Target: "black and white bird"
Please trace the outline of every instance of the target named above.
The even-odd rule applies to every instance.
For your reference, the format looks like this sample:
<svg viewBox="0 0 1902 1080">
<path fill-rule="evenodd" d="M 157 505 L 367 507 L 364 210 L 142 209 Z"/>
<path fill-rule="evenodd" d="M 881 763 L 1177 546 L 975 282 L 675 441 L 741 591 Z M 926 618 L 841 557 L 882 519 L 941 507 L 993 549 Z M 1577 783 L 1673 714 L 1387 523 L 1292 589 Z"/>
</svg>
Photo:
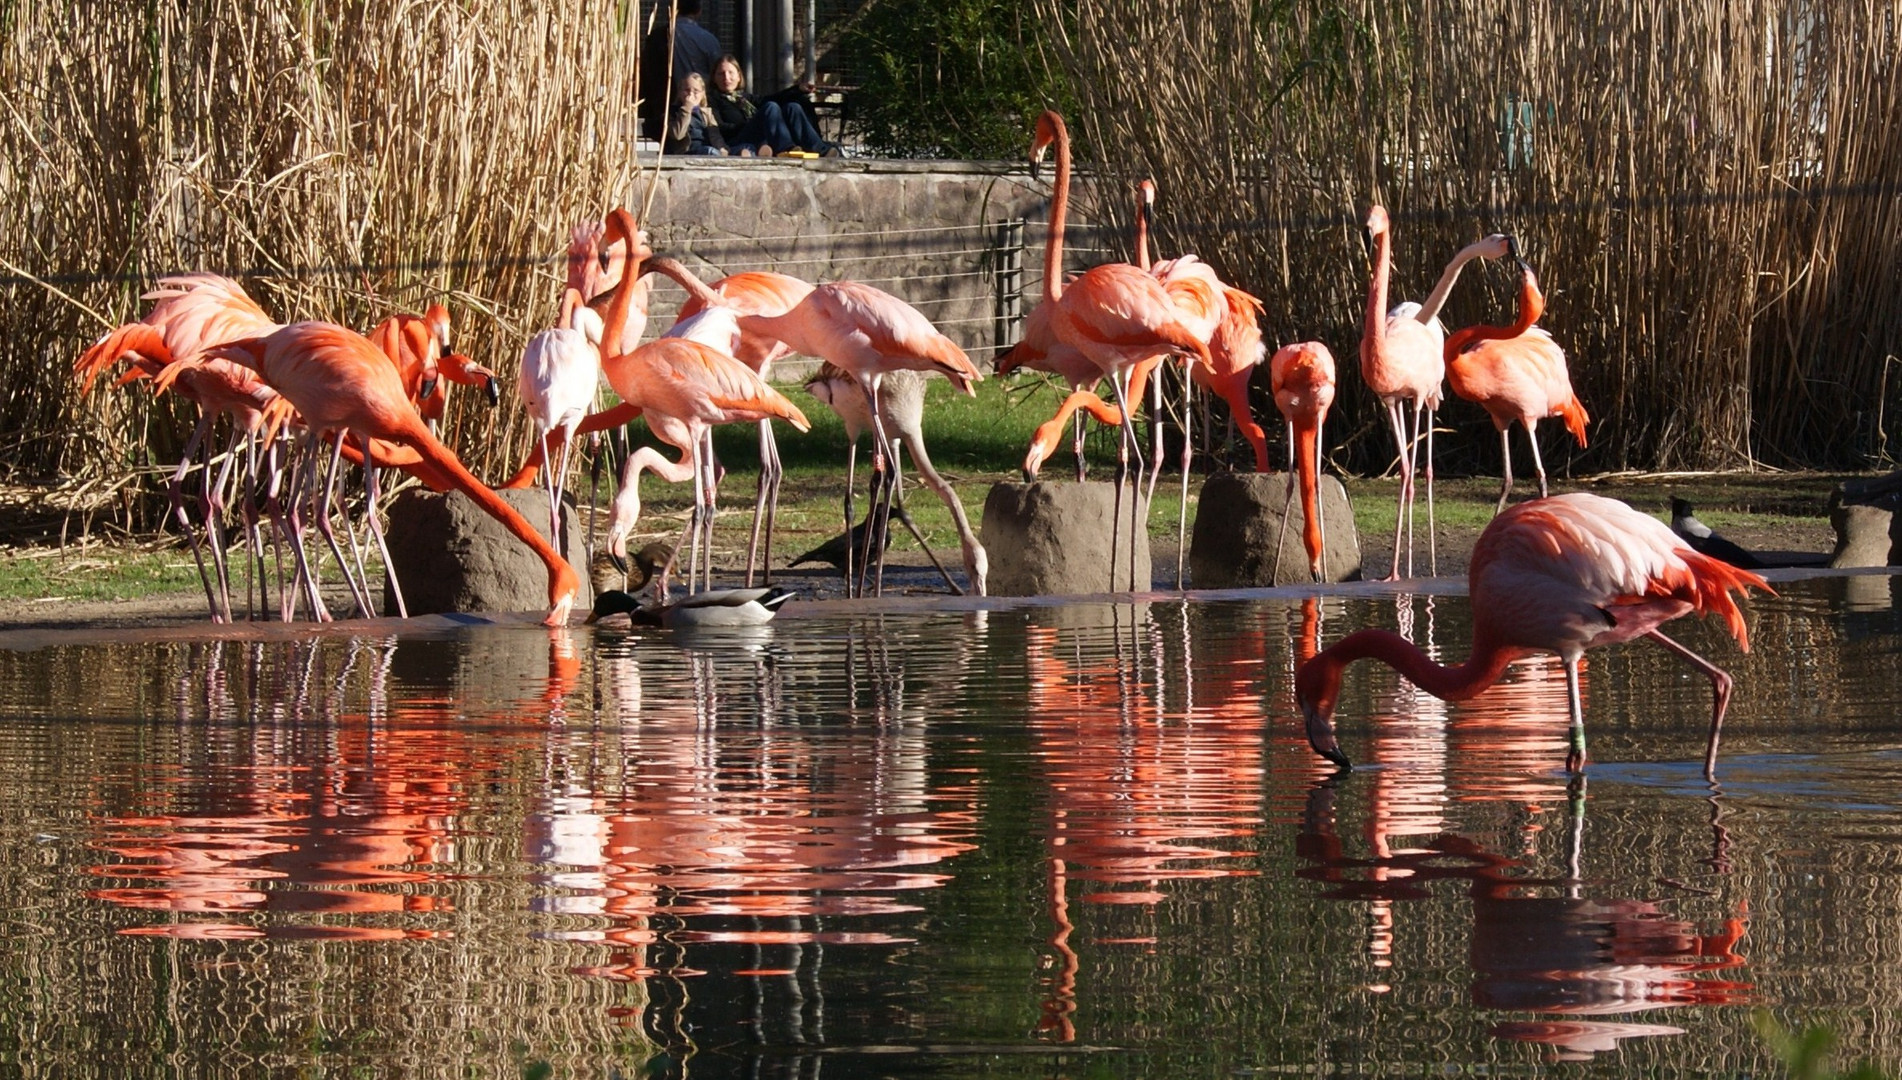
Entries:
<svg viewBox="0 0 1902 1080">
<path fill-rule="evenodd" d="M 1695 551 L 1743 569 L 1763 569 L 1763 563 L 1748 551 L 1718 534 L 1696 517 L 1692 506 L 1687 500 L 1674 497 L 1671 501 L 1672 513 L 1671 530 Z"/>
<path fill-rule="evenodd" d="M 760 626 L 772 621 L 779 608 L 797 593 L 782 586 L 763 588 L 710 590 L 658 605 L 644 605 L 632 594 L 618 590 L 606 590 L 597 595 L 593 609 L 586 621 L 591 624 L 615 614 L 627 614 L 631 623 L 672 628 L 731 628 Z"/>
</svg>

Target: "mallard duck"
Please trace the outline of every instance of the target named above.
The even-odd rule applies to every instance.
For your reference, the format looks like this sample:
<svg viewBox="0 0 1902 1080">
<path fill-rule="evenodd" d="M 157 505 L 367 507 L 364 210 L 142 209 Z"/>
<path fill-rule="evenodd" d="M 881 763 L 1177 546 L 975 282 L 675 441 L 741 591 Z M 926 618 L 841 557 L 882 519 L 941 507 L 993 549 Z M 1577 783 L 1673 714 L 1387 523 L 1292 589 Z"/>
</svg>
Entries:
<svg viewBox="0 0 1902 1080">
<path fill-rule="evenodd" d="M 659 605 L 644 605 L 634 596 L 621 590 L 607 590 L 597 595 L 593 609 L 586 621 L 591 624 L 614 614 L 627 614 L 632 623 L 672 628 L 697 627 L 745 627 L 763 625 L 773 619 L 779 607 L 798 594 L 782 586 L 764 588 L 711 590 Z"/>
</svg>

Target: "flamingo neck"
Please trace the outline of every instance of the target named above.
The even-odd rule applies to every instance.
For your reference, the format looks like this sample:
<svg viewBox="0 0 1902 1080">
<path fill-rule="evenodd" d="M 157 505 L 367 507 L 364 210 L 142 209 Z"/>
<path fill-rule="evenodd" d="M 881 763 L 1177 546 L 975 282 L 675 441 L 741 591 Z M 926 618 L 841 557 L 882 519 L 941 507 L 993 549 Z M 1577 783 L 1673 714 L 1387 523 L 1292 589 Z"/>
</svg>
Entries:
<svg viewBox="0 0 1902 1080">
<path fill-rule="evenodd" d="M 1414 685 L 1443 700 L 1458 701 L 1472 697 L 1494 684 L 1519 651 L 1487 641 L 1482 633 L 1476 629 L 1473 653 L 1463 665 L 1439 665 L 1416 645 L 1397 634 L 1386 630 L 1370 629 L 1351 634 L 1315 657 L 1314 662 L 1325 665 L 1330 684 L 1338 686 L 1341 672 L 1354 661 L 1371 658 L 1385 663 Z"/>
<path fill-rule="evenodd" d="M 1373 236 L 1375 248 L 1362 344 L 1363 361 L 1367 362 L 1385 353 L 1385 329 L 1390 263 L 1390 235 L 1383 227 Z"/>
<path fill-rule="evenodd" d="M 1135 230 L 1135 251 L 1138 267 L 1147 273 L 1151 268 L 1151 263 L 1148 244 L 1148 215 L 1147 192 L 1139 187 L 1136 213 Z"/>
<path fill-rule="evenodd" d="M 670 257 L 654 256 L 644 260 L 639 274 L 660 273 L 678 283 L 696 300 L 706 306 L 716 306 L 725 303 L 724 298 L 686 267 Z"/>
<path fill-rule="evenodd" d="M 1492 326 L 1482 325 L 1463 328 L 1449 337 L 1444 346 L 1444 358 L 1449 363 L 1463 352 L 1482 341 L 1518 337 L 1531 328 L 1543 312 L 1543 296 L 1538 287 L 1535 276 L 1530 269 L 1522 264 L 1522 279 L 1517 318 L 1510 326 Z"/>
<path fill-rule="evenodd" d="M 1464 266 L 1482 253 L 1483 241 L 1470 244 L 1461 250 L 1447 266 L 1432 291 L 1414 317 L 1422 323 L 1430 323 L 1438 314 L 1463 271 Z"/>
<path fill-rule="evenodd" d="M 1044 117 L 1054 130 L 1056 173 L 1049 216 L 1044 271 L 1043 295 L 1044 301 L 1054 301 L 1060 296 L 1062 289 L 1061 277 L 1062 253 L 1072 168 L 1070 145 L 1066 126 L 1059 115 L 1047 112 Z"/>
<path fill-rule="evenodd" d="M 579 290 L 571 286 L 564 290 L 557 326 L 566 329 L 578 329 L 575 319 L 577 311 L 584 307 L 584 300 Z"/>
<path fill-rule="evenodd" d="M 621 338 L 636 290 L 635 284 L 640 275 L 639 264 L 642 260 L 639 248 L 639 231 L 629 211 L 623 207 L 616 207 L 607 217 L 603 246 L 609 246 L 617 236 L 623 241 L 630 265 L 623 270 L 620 282 L 614 293 L 605 322 L 606 334 L 603 344 L 604 355 L 617 356 L 622 354 L 624 343 Z"/>
</svg>

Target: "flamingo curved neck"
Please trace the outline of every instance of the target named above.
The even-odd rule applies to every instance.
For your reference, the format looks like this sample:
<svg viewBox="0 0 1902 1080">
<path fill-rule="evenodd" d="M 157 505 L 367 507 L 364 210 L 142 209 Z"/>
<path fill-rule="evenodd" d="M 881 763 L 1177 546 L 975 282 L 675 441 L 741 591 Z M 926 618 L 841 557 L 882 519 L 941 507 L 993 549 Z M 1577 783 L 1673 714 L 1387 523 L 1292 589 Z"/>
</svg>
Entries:
<svg viewBox="0 0 1902 1080">
<path fill-rule="evenodd" d="M 1543 296 L 1530 269 L 1522 267 L 1522 282 L 1517 316 L 1514 323 L 1508 326 L 1492 326 L 1482 325 L 1464 328 L 1449 337 L 1444 346 L 1444 359 L 1450 363 L 1454 358 L 1481 341 L 1519 337 L 1531 328 L 1543 312 Z"/>
<path fill-rule="evenodd" d="M 1431 322 L 1442 308 L 1467 263 L 1482 255 L 1484 240 L 1468 245 L 1460 251 L 1444 270 L 1439 280 L 1414 317 L 1423 324 Z"/>
<path fill-rule="evenodd" d="M 1040 120 L 1040 127 L 1049 126 L 1055 144 L 1056 174 L 1049 216 L 1044 271 L 1043 297 L 1045 301 L 1055 301 L 1062 292 L 1061 275 L 1062 251 L 1071 176 L 1071 156 L 1067 128 L 1060 116 L 1048 111 Z"/>
<path fill-rule="evenodd" d="M 635 283 L 639 276 L 638 266 L 625 268 L 614 294 L 605 323 L 610 340 L 603 340 L 603 350 L 606 355 L 617 356 L 622 354 L 624 343 L 620 340 L 636 290 Z M 639 264 L 639 231 L 629 211 L 624 207 L 616 207 L 607 217 L 603 247 L 611 246 L 617 236 L 623 241 L 630 261 Z"/>
<path fill-rule="evenodd" d="M 670 278 L 683 287 L 694 299 L 707 306 L 724 304 L 725 300 L 706 283 L 677 260 L 663 256 L 653 256 L 643 261 L 639 274 L 659 273 Z"/>
<path fill-rule="evenodd" d="M 1464 664 L 1451 666 L 1438 664 L 1416 645 L 1392 631 L 1369 629 L 1351 634 L 1317 656 L 1315 660 L 1328 662 L 1338 682 L 1338 672 L 1356 660 L 1375 659 L 1387 664 L 1414 685 L 1442 700 L 1457 701 L 1471 698 L 1497 682 L 1507 665 L 1520 654 L 1518 650 L 1489 643 L 1476 633 L 1473 652 Z"/>
<path fill-rule="evenodd" d="M 1375 248 L 1363 339 L 1363 360 L 1384 354 L 1386 337 L 1385 328 L 1390 262 L 1390 233 L 1383 227 L 1373 234 Z"/>
</svg>

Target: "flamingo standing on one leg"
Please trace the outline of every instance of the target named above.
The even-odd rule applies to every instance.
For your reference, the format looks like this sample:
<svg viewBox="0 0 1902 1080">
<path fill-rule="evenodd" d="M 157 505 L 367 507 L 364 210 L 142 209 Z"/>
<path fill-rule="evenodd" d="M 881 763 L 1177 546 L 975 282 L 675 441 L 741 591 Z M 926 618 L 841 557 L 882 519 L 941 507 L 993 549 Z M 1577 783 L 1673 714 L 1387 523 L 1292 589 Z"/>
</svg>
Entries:
<svg viewBox="0 0 1902 1080">
<path fill-rule="evenodd" d="M 1320 434 L 1335 395 L 1335 362 L 1329 350 L 1320 342 L 1303 342 L 1282 347 L 1270 361 L 1273 396 L 1288 425 L 1290 462 L 1289 489 L 1291 495 L 1296 475 L 1299 479 L 1304 509 L 1304 544 L 1310 558 L 1311 571 L 1315 582 L 1325 580 L 1324 561 L 1325 539 L 1318 482 L 1321 452 Z M 1277 540 L 1277 560 L 1281 545 Z"/>
<path fill-rule="evenodd" d="M 897 484 L 899 446 L 909 451 L 923 482 L 936 493 L 949 510 L 960 541 L 962 559 L 971 591 L 980 597 L 987 594 L 988 555 L 969 523 L 964 508 L 952 485 L 935 469 L 926 449 L 921 425 L 926 387 L 922 374 L 902 370 L 891 373 L 881 384 L 881 411 L 893 438 L 893 468 L 885 483 Z M 855 378 L 841 369 L 826 363 L 805 385 L 806 390 L 831 407 L 843 421 L 854 457 L 859 434 L 871 429 L 872 417 L 870 406 Z M 944 569 L 899 504 L 902 519 L 942 574 Z M 945 578 L 955 592 L 964 593 L 946 573 Z"/>
<path fill-rule="evenodd" d="M 944 373 L 960 390 L 975 396 L 974 384 L 983 377 L 961 349 L 913 307 L 886 292 L 861 283 L 844 281 L 818 285 L 796 305 L 781 315 L 747 314 L 738 321 L 743 332 L 756 332 L 782 342 L 795 352 L 827 360 L 853 376 L 872 405 L 875 469 L 889 468 L 890 445 L 881 412 L 879 386 L 885 374 L 897 370 Z M 873 510 L 877 519 L 872 535 L 882 536 L 890 518 L 890 488 L 885 500 Z M 845 527 L 849 535 L 853 525 L 850 508 L 852 478 L 848 475 Z M 883 552 L 875 558 L 882 573 Z M 879 592 L 879 581 L 874 575 L 874 593 Z"/>
<path fill-rule="evenodd" d="M 1577 662 L 1587 649 L 1646 636 L 1689 663 L 1712 681 L 1713 711 L 1705 762 L 1705 777 L 1713 777 L 1720 731 L 1732 683 L 1731 676 L 1658 630 L 1665 623 L 1695 611 L 1721 616 L 1743 650 L 1749 650 L 1745 619 L 1729 592 L 1756 588 L 1771 591 L 1762 577 L 1694 552 L 1660 522 L 1618 501 L 1583 492 L 1521 503 L 1498 515 L 1484 530 L 1474 550 L 1469 575 L 1474 647 L 1467 663 L 1456 667 L 1437 665 L 1421 649 L 1394 633 L 1367 629 L 1350 635 L 1304 664 L 1296 676 L 1296 692 L 1314 751 L 1345 767 L 1352 767 L 1338 745 L 1332 721 L 1345 667 L 1357 659 L 1374 658 L 1388 664 L 1420 688 L 1444 700 L 1465 700 L 1494 684 L 1512 660 L 1541 650 L 1558 654 L 1565 668 L 1572 720 L 1567 769 L 1579 773 L 1586 759 Z"/>
<path fill-rule="evenodd" d="M 294 406 L 314 432 L 354 432 L 366 457 L 371 456 L 374 439 L 400 444 L 420 456 L 423 473 L 464 492 L 527 544 L 547 566 L 550 610 L 544 621 L 550 627 L 564 624 L 579 589 L 579 579 L 559 554 L 511 507 L 473 477 L 454 455 L 438 442 L 409 403 L 394 368 L 372 343 L 344 327 L 309 321 L 290 325 L 267 335 L 230 343 L 216 350 L 217 355 L 250 367 Z M 200 361 L 181 361 L 168 366 L 158 377 L 162 384 Z M 373 532 L 387 566 L 389 559 L 380 523 L 372 512 Z M 374 470 L 369 471 L 372 502 L 376 500 Z"/>
<path fill-rule="evenodd" d="M 1590 419 L 1572 389 L 1563 351 L 1545 331 L 1533 325 L 1543 312 L 1544 300 L 1530 266 L 1520 259 L 1522 279 L 1517 321 L 1508 327 L 1476 326 L 1462 329 L 1447 340 L 1444 352 L 1449 380 L 1456 394 L 1485 408 L 1501 436 L 1503 481 L 1496 513 L 1504 509 L 1512 486 L 1508 429 L 1516 419 L 1526 427 L 1542 498 L 1549 492 L 1536 434 L 1536 422 L 1547 417 L 1561 418 L 1581 449 L 1587 446 L 1586 428 Z"/>
<path fill-rule="evenodd" d="M 1392 568 L 1386 580 L 1400 579 L 1402 532 L 1407 537 L 1406 575 L 1411 576 L 1412 532 L 1410 528 L 1414 495 L 1415 458 L 1422 412 L 1426 412 L 1429 439 L 1433 413 L 1441 403 L 1444 366 L 1441 350 L 1443 334 L 1437 322 L 1423 323 L 1408 314 L 1389 313 L 1387 303 L 1391 253 L 1390 223 L 1385 209 L 1375 204 L 1368 212 L 1364 234 L 1373 251 L 1373 267 L 1360 350 L 1363 379 L 1385 408 L 1395 437 L 1402 478 L 1397 505 Z M 1403 408 L 1411 404 L 1413 413 L 1411 438 L 1403 416 Z"/>
<path fill-rule="evenodd" d="M 1089 269 L 1067 285 L 1060 283 L 1064 224 L 1067 213 L 1071 160 L 1067 130 L 1060 115 L 1050 110 L 1040 115 L 1031 149 L 1033 166 L 1053 144 L 1056 149 L 1056 172 L 1045 253 L 1044 306 L 1051 307 L 1050 324 L 1056 340 L 1078 350 L 1109 378 L 1123 416 L 1131 415 L 1132 377 L 1137 366 L 1171 353 L 1211 364 L 1208 342 L 1184 323 L 1179 309 L 1162 284 L 1141 268 L 1127 263 L 1108 263 Z M 1121 494 L 1134 444 L 1128 423 L 1121 425 L 1115 516 L 1120 517 Z M 1138 452 L 1137 492 L 1141 490 L 1141 460 Z M 1134 581 L 1134 544 L 1132 539 L 1130 575 Z M 1111 555 L 1114 574 L 1115 542 L 1113 538 Z"/>
</svg>

